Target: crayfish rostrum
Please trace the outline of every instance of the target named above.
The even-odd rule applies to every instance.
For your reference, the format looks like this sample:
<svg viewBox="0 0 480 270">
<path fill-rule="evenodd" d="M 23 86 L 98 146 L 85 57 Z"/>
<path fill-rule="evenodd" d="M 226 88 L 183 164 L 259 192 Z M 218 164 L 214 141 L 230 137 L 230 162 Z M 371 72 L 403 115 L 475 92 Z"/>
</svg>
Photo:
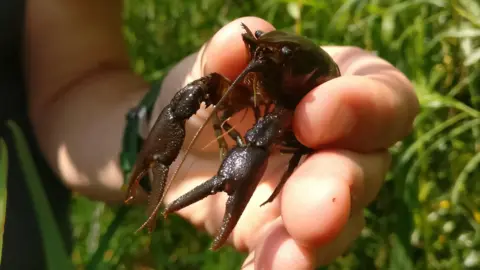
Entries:
<svg viewBox="0 0 480 270">
<path fill-rule="evenodd" d="M 134 198 L 140 180 L 150 168 L 153 175 L 151 182 L 152 190 L 149 196 L 149 208 L 150 216 L 141 228 L 148 226 L 151 232 L 154 228 L 156 216 L 168 187 L 166 185 L 169 168 L 179 154 L 185 139 L 185 122 L 199 110 L 202 103 L 207 106 L 214 106 L 212 113 L 197 133 L 187 150 L 187 154 L 200 131 L 211 121 L 216 136 L 226 132 L 237 144 L 229 150 L 224 136 L 217 137 L 222 162 L 216 175 L 166 206 L 163 215 L 174 212 L 218 192 L 226 192 L 229 196 L 222 226 L 212 245 L 212 251 L 222 246 L 236 225 L 266 169 L 269 156 L 274 152 L 288 153 L 292 154 L 288 167 L 272 194 L 263 204 L 273 201 L 304 155 L 309 154 L 312 150 L 298 142 L 292 130 L 292 120 L 293 112 L 300 100 L 310 91 L 317 86 L 341 75 L 338 66 L 329 55 L 309 39 L 282 31 L 263 32 L 259 31 L 252 32 L 246 25 L 240 24 L 246 32 L 241 34 L 249 56 L 248 65 L 240 75 L 232 82 L 218 73 L 213 73 L 193 81 L 178 91 L 169 104 L 162 110 L 150 132 L 138 157 L 130 180 L 126 203 Z M 256 122 L 243 136 L 227 122 L 232 115 L 246 109 L 253 109 Z"/>
</svg>

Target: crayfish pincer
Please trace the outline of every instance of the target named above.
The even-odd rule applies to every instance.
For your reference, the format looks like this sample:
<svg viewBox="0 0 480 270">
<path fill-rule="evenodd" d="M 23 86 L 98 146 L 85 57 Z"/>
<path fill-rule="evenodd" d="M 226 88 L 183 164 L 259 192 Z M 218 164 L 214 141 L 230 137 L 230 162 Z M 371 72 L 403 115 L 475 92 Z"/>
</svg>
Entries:
<svg viewBox="0 0 480 270">
<path fill-rule="evenodd" d="M 228 152 L 219 169 L 216 175 L 205 182 L 166 206 L 164 213 L 165 218 L 170 213 L 181 209 L 210 195 L 220 192 L 226 192 L 229 196 L 222 226 L 212 245 L 212 250 L 219 248 L 225 241 L 237 223 L 254 191 L 263 176 L 267 166 L 270 153 L 277 145 L 283 141 L 283 133 L 289 129 L 291 124 L 291 111 L 277 107 L 275 111 L 267 114 L 256 123 L 245 135 L 245 143 L 238 144 Z"/>
<path fill-rule="evenodd" d="M 170 103 L 163 109 L 146 139 L 144 145 L 137 158 L 135 164 L 134 169 L 131 175 L 127 193 L 126 204 L 134 199 L 139 182 L 146 174 L 150 168 L 154 177 L 151 181 L 151 192 L 149 195 L 149 212 L 152 213 L 156 205 L 164 195 L 169 168 L 179 154 L 185 137 L 185 122 L 200 109 L 202 101 L 208 106 L 215 102 L 223 89 L 230 84 L 227 79 L 217 73 L 213 73 L 192 82 L 176 93 Z M 242 104 L 242 100 L 237 98 L 238 104 Z M 150 226 L 150 231 L 153 230 L 153 222 Z M 233 105 L 229 110 L 236 109 Z"/>
<path fill-rule="evenodd" d="M 127 197 L 127 202 L 133 199 L 141 178 L 151 169 L 153 176 L 151 183 L 152 190 L 149 196 L 149 217 L 140 229 L 148 225 L 150 232 L 154 228 L 156 216 L 165 194 L 168 190 L 167 179 L 169 168 L 178 155 L 185 139 L 185 122 L 200 109 L 201 102 L 214 107 L 210 115 L 191 141 L 170 183 L 174 181 L 178 171 L 199 134 L 208 123 L 212 124 L 220 151 L 221 166 L 214 177 L 179 198 L 166 207 L 164 215 L 178 210 L 217 192 L 226 192 L 229 196 L 222 226 L 214 241 L 212 249 L 218 249 L 223 245 L 236 225 L 263 175 L 270 155 L 275 152 L 292 154 L 288 167 L 274 191 L 264 204 L 273 201 L 304 155 L 311 153 L 312 149 L 307 148 L 296 139 L 292 127 L 292 115 L 300 100 L 310 91 L 317 86 L 340 75 L 339 68 L 330 56 L 317 45 L 307 38 L 281 31 L 262 32 L 258 30 L 253 34 L 247 25 L 241 24 L 245 31 L 242 36 L 249 58 L 248 65 L 238 77 L 232 82 L 219 74 L 213 73 L 196 80 L 181 89 L 159 115 L 139 154 L 130 180 Z M 229 121 L 232 116 L 246 109 L 252 109 L 255 117 L 255 124 L 243 135 L 233 128 Z M 222 134 L 226 134 L 237 143 L 231 150 Z"/>
</svg>

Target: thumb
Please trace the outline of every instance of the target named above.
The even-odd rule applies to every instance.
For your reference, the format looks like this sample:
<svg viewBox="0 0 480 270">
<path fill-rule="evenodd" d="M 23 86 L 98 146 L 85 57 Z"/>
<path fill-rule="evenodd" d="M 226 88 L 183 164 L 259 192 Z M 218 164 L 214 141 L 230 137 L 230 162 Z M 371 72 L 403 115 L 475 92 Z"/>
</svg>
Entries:
<svg viewBox="0 0 480 270">
<path fill-rule="evenodd" d="M 247 52 L 241 36 L 244 31 L 240 24 L 243 23 L 254 32 L 257 30 L 261 30 L 267 32 L 274 30 L 274 27 L 266 21 L 257 17 L 243 17 L 233 21 L 226 25 L 215 34 L 210 41 L 205 44 L 197 60 L 200 73 L 203 76 L 213 72 L 219 73 L 231 80 L 234 80 L 247 65 Z"/>
<path fill-rule="evenodd" d="M 240 24 L 243 23 L 253 31 L 259 30 L 266 31 L 270 31 L 275 28 L 265 20 L 255 17 L 242 17 L 229 23 L 219 30 L 210 40 L 205 43 L 199 51 L 185 58 L 172 68 L 162 83 L 160 95 L 156 105 L 157 109 L 159 110 L 169 103 L 171 99 L 179 89 L 194 80 L 211 73 L 216 72 L 233 81 L 247 65 L 247 52 L 241 36 L 243 30 Z"/>
</svg>

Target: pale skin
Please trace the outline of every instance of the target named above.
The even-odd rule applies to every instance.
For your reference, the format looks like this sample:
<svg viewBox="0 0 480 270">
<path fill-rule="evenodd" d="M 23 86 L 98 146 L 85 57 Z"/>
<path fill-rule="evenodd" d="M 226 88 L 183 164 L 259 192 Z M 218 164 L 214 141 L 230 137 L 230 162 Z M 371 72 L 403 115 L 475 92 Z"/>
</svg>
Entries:
<svg viewBox="0 0 480 270">
<path fill-rule="evenodd" d="M 326 83 L 314 89 L 304 98 L 295 111 L 294 126 L 298 139 L 306 145 L 319 150 L 298 167 L 275 201 L 263 207 L 258 207 L 272 192 L 280 176 L 272 172 L 286 167 L 288 156 L 273 157 L 264 180 L 259 186 L 228 242 L 239 250 L 249 253 L 243 269 L 310 269 L 330 262 L 347 250 L 349 245 L 357 238 L 364 225 L 363 209 L 376 197 L 390 165 L 390 158 L 387 149 L 409 133 L 418 110 L 418 102 L 410 81 L 389 63 L 358 48 L 350 47 L 324 47 L 338 63 L 344 76 Z M 89 1 L 29 0 L 27 30 L 27 67 L 31 116 L 40 146 L 51 166 L 56 170 L 64 184 L 74 191 L 93 199 L 115 203 L 123 201 L 121 172 L 118 161 L 126 112 L 139 101 L 148 89 L 148 84 L 130 70 L 126 51 L 121 32 L 121 1 Z M 212 72 L 218 72 L 232 79 L 245 67 L 245 51 L 240 36 L 240 20 L 252 29 L 273 30 L 273 26 L 260 18 L 246 17 L 230 23 L 220 30 L 199 52 L 187 57 L 175 66 L 164 81 L 154 115 L 168 102 L 175 92 L 191 80 Z M 165 203 L 170 202 L 214 174 L 219 164 L 215 144 L 203 152 L 198 151 L 212 140 L 212 133 L 206 132 L 196 145 L 195 150 L 166 196 Z M 226 194 L 218 194 L 179 211 L 180 215 L 199 228 L 215 234 L 223 217 Z M 208 113 L 204 110 L 189 121 L 187 143 Z M 248 127 L 248 121 L 243 121 L 239 128 L 243 130 Z"/>
</svg>

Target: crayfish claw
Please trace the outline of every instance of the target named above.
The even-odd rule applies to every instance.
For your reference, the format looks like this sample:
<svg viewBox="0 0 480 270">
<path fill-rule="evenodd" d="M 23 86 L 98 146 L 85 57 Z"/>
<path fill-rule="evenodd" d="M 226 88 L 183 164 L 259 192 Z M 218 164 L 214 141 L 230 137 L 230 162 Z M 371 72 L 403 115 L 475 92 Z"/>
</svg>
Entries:
<svg viewBox="0 0 480 270">
<path fill-rule="evenodd" d="M 155 162 L 155 164 L 152 169 L 152 173 L 153 175 L 151 183 L 151 191 L 149 195 L 148 200 L 147 212 L 149 216 L 156 217 L 157 212 L 158 208 L 157 210 L 159 204 L 163 198 L 167 178 L 169 170 L 169 167 L 159 162 Z M 150 223 L 148 225 L 148 229 L 151 234 L 156 226 L 156 219 L 152 218 Z"/>
<path fill-rule="evenodd" d="M 164 210 L 163 214 L 165 218 L 170 214 L 190 205 L 205 198 L 210 195 L 223 191 L 223 188 L 225 184 L 225 179 L 218 176 L 215 176 L 207 181 L 199 185 L 193 189 L 166 206 Z"/>
<path fill-rule="evenodd" d="M 136 166 L 131 176 L 131 180 L 132 179 L 129 183 L 126 194 L 127 194 L 125 200 L 124 199 L 125 204 L 131 204 L 134 199 L 136 195 L 137 189 L 140 184 L 140 180 L 144 177 L 147 172 L 147 168 L 141 168 L 138 166 Z"/>
<path fill-rule="evenodd" d="M 249 193 L 241 192 L 238 188 L 235 193 L 228 198 L 226 205 L 226 209 L 223 220 L 222 224 L 219 231 L 214 239 L 210 249 L 213 251 L 217 250 L 222 247 L 237 224 L 253 193 L 254 188 Z"/>
</svg>

